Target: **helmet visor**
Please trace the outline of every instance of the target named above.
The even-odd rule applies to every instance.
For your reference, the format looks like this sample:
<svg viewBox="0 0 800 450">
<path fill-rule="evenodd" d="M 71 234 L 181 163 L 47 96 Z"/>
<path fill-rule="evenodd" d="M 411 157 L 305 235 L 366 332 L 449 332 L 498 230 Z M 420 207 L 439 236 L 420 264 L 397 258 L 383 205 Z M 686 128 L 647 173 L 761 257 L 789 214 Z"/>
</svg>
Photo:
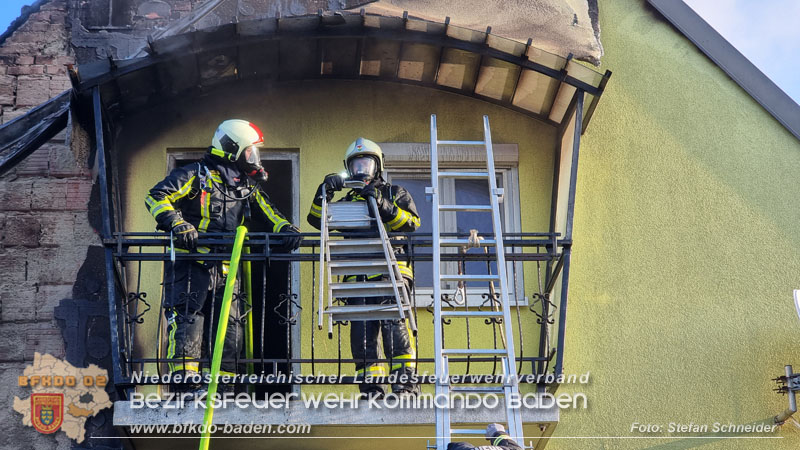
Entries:
<svg viewBox="0 0 800 450">
<path fill-rule="evenodd" d="M 260 166 L 260 161 L 261 161 L 259 149 L 256 145 L 251 145 L 243 150 L 242 154 L 239 158 L 248 164 Z"/>
<path fill-rule="evenodd" d="M 353 178 L 362 180 L 374 178 L 377 172 L 377 161 L 372 156 L 362 156 L 351 159 L 348 165 L 349 174 Z"/>
</svg>

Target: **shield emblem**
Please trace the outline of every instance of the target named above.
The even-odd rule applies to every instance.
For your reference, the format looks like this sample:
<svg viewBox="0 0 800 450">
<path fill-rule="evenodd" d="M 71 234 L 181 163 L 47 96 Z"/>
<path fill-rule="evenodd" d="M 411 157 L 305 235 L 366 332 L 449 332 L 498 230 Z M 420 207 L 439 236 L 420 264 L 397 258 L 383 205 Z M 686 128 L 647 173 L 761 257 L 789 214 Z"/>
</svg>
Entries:
<svg viewBox="0 0 800 450">
<path fill-rule="evenodd" d="M 40 393 L 31 395 L 31 421 L 34 428 L 41 433 L 48 434 L 53 433 L 59 429 L 63 420 L 64 398 L 63 393 Z"/>
</svg>

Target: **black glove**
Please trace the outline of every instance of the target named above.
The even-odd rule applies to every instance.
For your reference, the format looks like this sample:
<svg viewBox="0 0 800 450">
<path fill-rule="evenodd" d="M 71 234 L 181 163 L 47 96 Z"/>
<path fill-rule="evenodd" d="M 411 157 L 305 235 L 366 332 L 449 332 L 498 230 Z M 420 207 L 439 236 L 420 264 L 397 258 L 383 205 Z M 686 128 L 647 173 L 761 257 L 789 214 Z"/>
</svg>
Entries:
<svg viewBox="0 0 800 450">
<path fill-rule="evenodd" d="M 377 181 L 374 181 L 361 190 L 360 195 L 364 198 L 368 200 L 370 197 L 375 199 L 381 218 L 384 222 L 394 219 L 395 214 L 394 205 L 387 199 L 383 196 L 379 188 L 381 184 Z"/>
<path fill-rule="evenodd" d="M 183 220 L 179 220 L 173 223 L 172 229 L 173 237 L 175 244 L 177 247 L 189 250 L 193 250 L 197 247 L 198 233 L 193 225 Z"/>
<path fill-rule="evenodd" d="M 303 238 L 300 234 L 300 230 L 295 226 L 291 224 L 285 226 L 281 229 L 281 233 L 291 233 L 291 235 L 282 237 L 281 243 L 276 248 L 277 251 L 284 252 L 290 252 L 298 248 Z"/>
<path fill-rule="evenodd" d="M 331 201 L 334 192 L 341 191 L 344 186 L 344 179 L 337 173 L 330 173 L 327 175 L 325 175 L 325 179 L 319 187 L 318 193 L 322 194 L 323 189 L 325 190 L 325 194 L 327 201 Z"/>
</svg>

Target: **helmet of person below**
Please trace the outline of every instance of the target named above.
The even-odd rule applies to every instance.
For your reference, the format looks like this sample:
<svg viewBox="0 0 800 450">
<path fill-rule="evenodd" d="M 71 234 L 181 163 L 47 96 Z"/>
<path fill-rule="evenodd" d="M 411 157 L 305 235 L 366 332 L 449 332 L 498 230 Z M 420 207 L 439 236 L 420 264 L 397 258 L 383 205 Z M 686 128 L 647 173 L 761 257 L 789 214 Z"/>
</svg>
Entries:
<svg viewBox="0 0 800 450">
<path fill-rule="evenodd" d="M 359 137 L 346 150 L 344 162 L 345 168 L 350 177 L 355 179 L 374 178 L 383 172 L 384 168 L 383 154 L 380 146 L 371 140 Z"/>
<path fill-rule="evenodd" d="M 217 149 L 229 154 L 229 159 L 236 161 L 245 149 L 252 146 L 260 146 L 264 144 L 263 134 L 259 128 L 250 122 L 243 120 L 233 119 L 222 122 L 217 129 L 212 140 L 212 146 Z"/>
</svg>

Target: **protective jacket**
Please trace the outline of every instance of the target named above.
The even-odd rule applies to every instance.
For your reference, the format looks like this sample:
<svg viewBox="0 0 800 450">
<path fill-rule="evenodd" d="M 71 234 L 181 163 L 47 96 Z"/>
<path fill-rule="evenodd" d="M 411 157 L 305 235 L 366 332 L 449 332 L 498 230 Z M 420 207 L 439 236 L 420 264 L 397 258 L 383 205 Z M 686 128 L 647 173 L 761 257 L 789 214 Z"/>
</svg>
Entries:
<svg viewBox="0 0 800 450">
<path fill-rule="evenodd" d="M 250 185 L 240 169 L 219 150 L 211 148 L 201 161 L 177 168 L 150 190 L 145 200 L 146 206 L 161 230 L 170 231 L 175 225 L 185 221 L 191 224 L 200 232 L 231 232 L 249 218 L 251 209 L 255 210 L 256 220 L 261 219 L 272 225 L 272 232 L 280 232 L 290 225 L 289 221 L 272 206 L 267 195 L 257 186 Z M 200 357 L 208 354 L 216 327 L 217 312 L 206 321 L 206 316 L 220 308 L 228 263 L 215 264 L 211 262 L 180 260 L 165 263 L 165 293 L 164 304 L 167 321 L 167 357 L 171 371 L 200 371 Z M 222 374 L 236 373 L 236 364 L 232 361 L 240 352 L 243 340 L 241 317 L 244 306 L 238 299 L 231 307 L 223 350 Z M 207 254 L 211 248 L 198 246 L 196 251 Z M 217 296 L 209 295 L 210 289 Z M 189 250 L 175 249 L 182 252 Z"/>
<path fill-rule="evenodd" d="M 259 187 L 250 185 L 234 163 L 222 157 L 222 153 L 211 148 L 200 162 L 174 169 L 167 177 L 152 188 L 145 200 L 146 206 L 157 222 L 159 230 L 170 231 L 176 222 L 183 220 L 194 225 L 198 232 L 231 232 L 248 218 L 253 209 L 272 225 L 272 232 L 279 232 L 285 227 L 289 225 L 289 221 L 273 207 L 267 195 L 261 191 Z M 199 247 L 198 251 L 207 252 L 208 248 Z"/>
</svg>

